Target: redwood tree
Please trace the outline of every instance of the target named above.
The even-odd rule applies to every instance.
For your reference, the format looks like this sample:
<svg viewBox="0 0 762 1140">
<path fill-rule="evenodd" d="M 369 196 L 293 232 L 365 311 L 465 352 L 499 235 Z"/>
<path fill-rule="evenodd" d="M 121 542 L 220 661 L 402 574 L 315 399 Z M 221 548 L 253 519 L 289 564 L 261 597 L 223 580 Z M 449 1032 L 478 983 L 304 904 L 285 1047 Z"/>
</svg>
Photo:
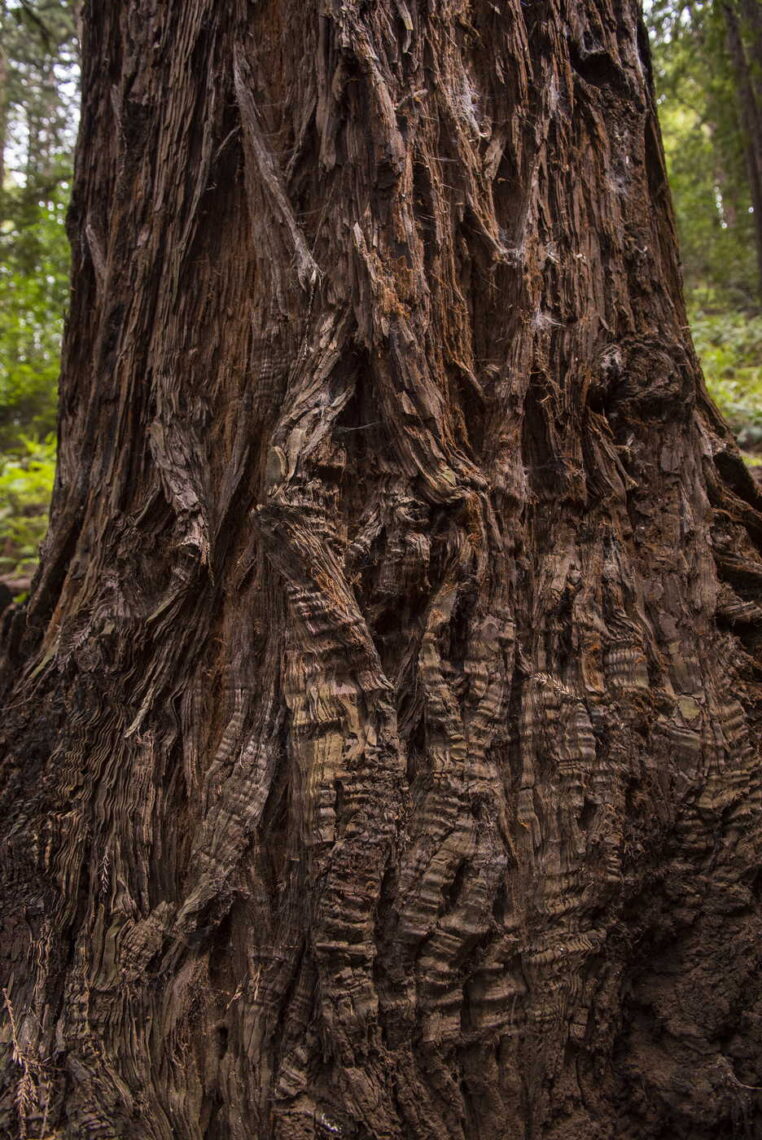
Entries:
<svg viewBox="0 0 762 1140">
<path fill-rule="evenodd" d="M 5 618 L 0 961 L 3 992 L 2 1136 L 180 1140 L 687 1138 L 761 1137 L 762 1036 L 759 707 L 762 634 L 762 500 L 705 392 L 688 334 L 643 26 L 635 0 L 91 0 L 85 7 L 82 123 L 70 224 L 75 273 L 61 384 L 59 469 L 50 531 L 29 603 Z"/>
</svg>

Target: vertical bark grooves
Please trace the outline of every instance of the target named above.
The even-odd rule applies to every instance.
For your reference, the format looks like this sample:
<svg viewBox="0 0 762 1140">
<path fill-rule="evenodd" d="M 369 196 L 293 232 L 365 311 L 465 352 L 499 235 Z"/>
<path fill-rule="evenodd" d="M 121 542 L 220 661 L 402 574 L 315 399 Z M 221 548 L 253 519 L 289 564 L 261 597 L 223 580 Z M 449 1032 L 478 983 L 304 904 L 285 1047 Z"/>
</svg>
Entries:
<svg viewBox="0 0 762 1140">
<path fill-rule="evenodd" d="M 759 1127 L 759 704 L 762 502 L 707 394 L 688 338 L 645 39 L 635 2 L 262 0 L 258 4 L 122 0 L 86 10 L 82 130 L 72 216 L 74 292 L 62 374 L 60 463 L 50 532 L 29 609 L 7 623 L 0 885 L 4 998 L 0 1128 L 8 1137 L 407 1138 L 740 1137 Z"/>
</svg>

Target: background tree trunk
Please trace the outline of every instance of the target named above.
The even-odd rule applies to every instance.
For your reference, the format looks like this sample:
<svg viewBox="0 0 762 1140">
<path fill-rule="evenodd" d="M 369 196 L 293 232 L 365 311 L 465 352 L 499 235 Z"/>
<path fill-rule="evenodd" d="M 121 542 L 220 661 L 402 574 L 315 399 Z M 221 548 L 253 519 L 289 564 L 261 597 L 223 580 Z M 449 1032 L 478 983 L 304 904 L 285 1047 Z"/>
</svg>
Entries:
<svg viewBox="0 0 762 1140">
<path fill-rule="evenodd" d="M 85 8 L 82 124 L 71 226 L 75 283 L 62 376 L 59 468 L 52 523 L 31 601 L 5 619 L 6 720 L 2 789 L 3 1134 L 10 1137 L 195 1138 L 710 1138 L 761 1135 L 762 1025 L 759 833 L 760 496 L 704 392 L 687 331 L 644 32 L 634 0 L 382 0 L 114 1 Z"/>
<path fill-rule="evenodd" d="M 737 87 L 737 95 L 754 220 L 759 283 L 759 292 L 762 297 L 762 71 L 762 17 L 758 0 L 742 0 L 739 12 L 732 1 L 723 5 L 732 70 Z M 745 44 L 742 28 L 746 31 L 747 39 Z"/>
</svg>

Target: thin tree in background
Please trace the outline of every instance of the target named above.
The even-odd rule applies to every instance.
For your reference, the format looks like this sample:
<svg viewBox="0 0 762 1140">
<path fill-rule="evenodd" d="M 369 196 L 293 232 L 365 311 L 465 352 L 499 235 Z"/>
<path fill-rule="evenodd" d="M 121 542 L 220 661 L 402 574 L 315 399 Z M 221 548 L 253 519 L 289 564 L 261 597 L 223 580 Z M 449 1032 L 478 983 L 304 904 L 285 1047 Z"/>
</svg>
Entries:
<svg viewBox="0 0 762 1140">
<path fill-rule="evenodd" d="M 706 394 L 688 336 L 644 30 L 635 0 L 457 0 L 432 6 L 421 0 L 263 0 L 259 4 L 117 0 L 84 9 L 82 121 L 71 215 L 74 285 L 61 384 L 59 467 L 50 530 L 29 605 L 11 609 L 3 627 L 6 700 L 0 805 L 0 956 L 3 998 L 0 1131 L 11 1138 L 479 1138 L 741 1138 L 761 1128 L 760 693 L 762 500 Z"/>
<path fill-rule="evenodd" d="M 689 288 L 719 286 L 725 300 L 737 305 L 756 308 L 762 295 L 762 6 L 758 0 L 650 0 L 647 7 L 649 21 L 656 38 L 660 88 L 677 109 L 681 105 L 692 125 L 684 128 L 683 144 L 672 157 L 670 172 L 681 216 L 681 235 Z M 707 149 L 712 155 L 707 169 Z"/>
<path fill-rule="evenodd" d="M 757 0 L 725 0 L 722 6 L 727 32 L 728 45 L 736 86 L 752 206 L 755 224 L 756 250 L 760 289 L 762 294 L 762 10 Z"/>
</svg>

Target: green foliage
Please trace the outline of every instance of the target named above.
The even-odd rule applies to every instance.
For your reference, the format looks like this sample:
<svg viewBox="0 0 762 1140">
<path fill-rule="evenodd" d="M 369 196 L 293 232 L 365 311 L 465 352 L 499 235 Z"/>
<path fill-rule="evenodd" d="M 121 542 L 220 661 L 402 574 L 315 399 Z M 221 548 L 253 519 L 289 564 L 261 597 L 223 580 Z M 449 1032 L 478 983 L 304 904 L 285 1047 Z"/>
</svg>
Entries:
<svg viewBox="0 0 762 1140">
<path fill-rule="evenodd" d="M 694 342 L 702 363 L 707 384 L 710 393 L 734 432 L 741 447 L 751 451 L 762 449 L 762 317 L 750 317 L 743 313 L 713 312 L 694 312 L 691 324 Z"/>
<path fill-rule="evenodd" d="M 77 104 L 76 76 L 77 62 L 76 10 L 79 0 L 0 0 L 0 129 L 4 163 L 14 185 L 52 187 L 62 158 L 68 167 L 71 154 Z M 7 188 L 4 175 L 0 189 Z"/>
<path fill-rule="evenodd" d="M 64 315 L 68 299 L 69 249 L 65 231 L 65 216 L 70 189 L 74 122 L 77 118 L 75 0 L 0 0 L 0 295 L 0 576 L 22 579 L 30 574 L 36 562 L 38 546 L 47 527 L 47 511 L 54 478 L 58 364 Z"/>
<path fill-rule="evenodd" d="M 68 295 L 69 250 L 64 227 L 65 207 L 69 185 L 61 182 L 47 199 L 26 201 L 0 229 L 0 451 L 11 449 L 25 432 L 43 436 L 55 429 L 58 365 L 64 312 Z"/>
<path fill-rule="evenodd" d="M 18 578 L 31 574 L 36 564 L 39 544 L 44 536 L 47 526 L 48 508 L 55 475 L 56 442 L 53 434 L 41 441 L 25 437 L 20 438 L 21 453 L 0 458 L 0 574 Z"/>
<path fill-rule="evenodd" d="M 759 301 L 753 217 L 736 78 L 727 46 L 727 33 L 722 5 L 718 0 L 654 0 L 646 7 L 651 30 L 661 126 L 675 208 L 687 293 L 703 304 L 710 296 L 730 309 L 755 307 Z"/>
<path fill-rule="evenodd" d="M 762 453 L 762 320 L 758 308 L 759 299 L 753 215 L 736 78 L 728 47 L 725 3 L 739 0 L 651 0 L 645 7 L 651 33 L 661 126 L 675 211 L 694 342 L 703 367 L 708 389 L 753 465 L 762 462 L 754 453 Z"/>
<path fill-rule="evenodd" d="M 0 451 L 13 450 L 22 434 L 43 436 L 55 428 L 57 375 L 63 319 L 68 297 L 69 252 L 64 223 L 70 187 L 76 94 L 76 44 L 73 0 L 0 0 L 0 168 L 3 172 L 0 188 Z"/>
</svg>

